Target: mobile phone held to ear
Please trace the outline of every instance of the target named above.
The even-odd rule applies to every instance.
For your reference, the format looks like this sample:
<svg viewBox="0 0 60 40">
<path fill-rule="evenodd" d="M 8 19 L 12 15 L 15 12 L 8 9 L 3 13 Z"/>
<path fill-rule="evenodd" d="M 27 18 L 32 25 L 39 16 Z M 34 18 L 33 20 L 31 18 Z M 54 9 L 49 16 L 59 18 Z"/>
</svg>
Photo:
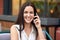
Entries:
<svg viewBox="0 0 60 40">
<path fill-rule="evenodd" d="M 36 16 L 38 14 L 36 13 L 34 16 Z M 36 19 L 38 17 L 33 18 Z"/>
<path fill-rule="evenodd" d="M 34 13 L 34 16 L 36 16 L 36 13 Z"/>
<path fill-rule="evenodd" d="M 38 17 L 33 18 L 36 19 Z"/>
</svg>

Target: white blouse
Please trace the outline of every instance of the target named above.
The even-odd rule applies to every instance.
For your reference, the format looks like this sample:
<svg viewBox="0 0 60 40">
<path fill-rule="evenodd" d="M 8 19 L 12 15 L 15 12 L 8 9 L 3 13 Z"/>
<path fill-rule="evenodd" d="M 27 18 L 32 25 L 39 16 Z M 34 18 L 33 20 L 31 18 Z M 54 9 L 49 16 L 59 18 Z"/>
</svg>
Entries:
<svg viewBox="0 0 60 40">
<path fill-rule="evenodd" d="M 21 40 L 36 40 L 36 33 L 33 27 L 32 26 L 32 30 L 30 34 L 29 33 L 29 38 L 23 29 L 22 33 L 21 31 L 21 39 L 20 37 L 20 33 L 18 29 L 19 29 L 19 25 L 14 25 L 13 24 L 14 28 L 15 26 L 18 34 L 18 39 Z"/>
</svg>

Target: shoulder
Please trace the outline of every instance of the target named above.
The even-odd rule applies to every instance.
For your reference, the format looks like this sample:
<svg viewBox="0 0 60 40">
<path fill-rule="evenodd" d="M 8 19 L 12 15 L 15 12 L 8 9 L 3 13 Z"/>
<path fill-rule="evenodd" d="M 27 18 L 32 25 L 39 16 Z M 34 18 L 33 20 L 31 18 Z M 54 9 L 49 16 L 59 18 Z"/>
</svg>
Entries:
<svg viewBox="0 0 60 40">
<path fill-rule="evenodd" d="M 17 26 L 18 28 L 18 25 L 12 25 L 10 29 L 11 37 L 12 40 L 14 40 L 18 39 L 18 33 L 16 29 Z"/>
<path fill-rule="evenodd" d="M 17 24 L 13 25 L 12 25 L 10 29 L 10 31 L 16 31 L 16 29 L 19 29 L 19 25 Z"/>
<path fill-rule="evenodd" d="M 15 29 L 18 28 L 19 30 L 19 25 L 17 24 L 14 25 L 13 26 L 12 24 L 11 29 Z"/>
</svg>

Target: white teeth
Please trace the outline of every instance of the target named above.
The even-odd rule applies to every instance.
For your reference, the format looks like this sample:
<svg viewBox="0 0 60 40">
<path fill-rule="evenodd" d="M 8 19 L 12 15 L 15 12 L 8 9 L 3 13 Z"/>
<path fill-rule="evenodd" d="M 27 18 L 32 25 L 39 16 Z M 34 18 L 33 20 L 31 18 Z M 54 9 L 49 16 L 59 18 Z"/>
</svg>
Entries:
<svg viewBox="0 0 60 40">
<path fill-rule="evenodd" d="M 29 20 L 31 19 L 26 19 Z"/>
<path fill-rule="evenodd" d="M 30 20 L 30 18 L 27 18 L 27 20 Z"/>
</svg>

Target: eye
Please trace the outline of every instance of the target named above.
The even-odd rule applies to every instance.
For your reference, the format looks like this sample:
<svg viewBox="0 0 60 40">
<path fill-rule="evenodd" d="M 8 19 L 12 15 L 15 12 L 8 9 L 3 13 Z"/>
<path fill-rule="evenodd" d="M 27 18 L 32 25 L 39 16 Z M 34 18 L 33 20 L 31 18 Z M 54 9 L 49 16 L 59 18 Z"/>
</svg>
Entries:
<svg viewBox="0 0 60 40">
<path fill-rule="evenodd" d="M 35 13 L 31 11 L 30 13 L 32 14 Z"/>
<path fill-rule="evenodd" d="M 24 13 L 28 13 L 26 10 Z"/>
</svg>

